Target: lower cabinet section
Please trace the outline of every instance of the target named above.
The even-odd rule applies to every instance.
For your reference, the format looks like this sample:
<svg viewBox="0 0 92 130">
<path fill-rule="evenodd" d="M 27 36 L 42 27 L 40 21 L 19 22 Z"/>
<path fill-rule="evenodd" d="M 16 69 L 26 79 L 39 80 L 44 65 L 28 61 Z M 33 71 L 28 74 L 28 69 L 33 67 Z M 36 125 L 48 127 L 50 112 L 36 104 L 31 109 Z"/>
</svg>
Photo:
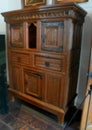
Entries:
<svg viewBox="0 0 92 130">
<path fill-rule="evenodd" d="M 62 107 L 63 109 L 63 102 L 64 98 L 63 97 L 61 102 L 61 96 L 64 96 L 64 92 L 63 90 L 62 83 L 64 83 L 64 80 L 61 79 L 63 79 L 62 76 L 60 76 L 56 74 L 43 72 L 39 71 L 35 71 L 26 69 L 25 68 L 23 72 L 24 76 L 23 74 L 24 80 L 23 78 L 24 84 L 24 93 L 26 94 L 34 97 L 44 101 L 55 106 Z"/>
<path fill-rule="evenodd" d="M 61 102 L 61 96 L 64 96 L 64 92 L 63 89 L 62 84 L 64 80 L 62 80 L 62 76 L 60 75 L 49 72 L 45 72 L 41 70 L 35 70 L 30 68 L 24 68 L 21 66 L 13 65 L 12 68 L 12 76 L 11 80 L 12 78 L 11 84 L 12 82 L 12 88 L 10 85 L 9 90 L 11 95 L 12 93 L 13 97 L 13 98 L 17 96 L 18 97 L 32 104 L 37 106 L 54 114 L 58 117 L 58 122 L 62 123 L 64 119 L 63 120 L 64 115 L 63 104 L 64 97 Z"/>
<path fill-rule="evenodd" d="M 28 94 L 17 91 L 13 89 L 9 88 L 9 92 L 10 96 L 14 99 L 16 97 L 25 101 L 31 104 L 36 106 L 37 107 L 47 111 L 57 116 L 58 122 L 58 123 L 63 124 L 64 122 L 65 111 L 61 108 L 50 103 L 45 102 L 44 100 L 40 100 L 37 98 L 35 98 L 35 97 Z"/>
</svg>

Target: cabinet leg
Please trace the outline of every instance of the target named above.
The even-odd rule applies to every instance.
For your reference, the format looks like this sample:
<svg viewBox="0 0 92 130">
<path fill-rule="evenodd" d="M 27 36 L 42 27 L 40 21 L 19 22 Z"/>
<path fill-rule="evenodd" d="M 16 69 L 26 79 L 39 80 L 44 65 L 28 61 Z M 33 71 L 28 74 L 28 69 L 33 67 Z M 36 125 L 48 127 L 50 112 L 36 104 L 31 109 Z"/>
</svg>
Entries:
<svg viewBox="0 0 92 130">
<path fill-rule="evenodd" d="M 13 94 L 9 92 L 9 97 L 10 101 L 14 102 L 15 101 L 15 97 L 14 94 Z"/>
<path fill-rule="evenodd" d="M 58 117 L 58 122 L 59 124 L 63 124 L 64 122 L 64 116 L 61 114 L 60 114 L 56 117 Z"/>
</svg>

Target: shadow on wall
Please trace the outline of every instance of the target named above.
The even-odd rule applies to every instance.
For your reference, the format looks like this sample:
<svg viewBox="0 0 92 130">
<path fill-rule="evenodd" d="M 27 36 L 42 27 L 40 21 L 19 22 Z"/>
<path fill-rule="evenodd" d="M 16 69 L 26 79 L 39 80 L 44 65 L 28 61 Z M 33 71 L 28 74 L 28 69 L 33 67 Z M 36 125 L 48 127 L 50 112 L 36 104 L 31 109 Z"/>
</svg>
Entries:
<svg viewBox="0 0 92 130">
<path fill-rule="evenodd" d="M 92 14 L 88 14 L 85 19 L 85 22 L 83 26 L 83 30 L 82 41 L 81 53 L 80 62 L 78 81 L 77 90 L 78 95 L 75 101 L 75 105 L 78 107 L 81 103 L 85 95 L 87 84 L 87 80 L 88 76 L 87 75 L 89 67 L 90 53 L 91 49 L 92 33 Z"/>
</svg>

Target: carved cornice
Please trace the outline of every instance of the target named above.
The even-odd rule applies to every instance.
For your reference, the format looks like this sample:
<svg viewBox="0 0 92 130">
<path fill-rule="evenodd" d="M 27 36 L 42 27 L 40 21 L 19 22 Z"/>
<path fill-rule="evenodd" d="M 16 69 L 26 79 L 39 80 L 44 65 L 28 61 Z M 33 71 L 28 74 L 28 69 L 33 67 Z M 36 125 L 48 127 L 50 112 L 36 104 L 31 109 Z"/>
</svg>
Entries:
<svg viewBox="0 0 92 130">
<path fill-rule="evenodd" d="M 82 19 L 83 21 L 83 17 L 77 13 L 71 10 L 66 11 L 68 10 L 64 11 L 56 11 L 50 12 L 36 13 L 31 13 L 23 14 L 15 15 L 11 17 L 6 17 L 5 21 L 7 22 L 10 21 L 18 21 L 23 20 L 21 21 L 28 20 L 41 19 L 52 18 L 60 17 L 58 18 L 63 17 L 69 18 L 69 17 L 74 19 L 81 20 Z"/>
<path fill-rule="evenodd" d="M 74 19 L 82 22 L 84 21 L 84 17 L 86 14 L 86 12 L 79 8 L 73 5 L 73 8 L 71 5 L 70 7 L 64 6 L 66 7 L 62 6 L 63 7 L 59 6 L 50 7 L 48 8 L 49 7 L 35 8 L 30 9 L 32 8 L 30 8 L 14 11 L 9 12 L 5 13 L 3 13 L 4 18 L 5 16 L 5 21 L 8 22 L 13 22 L 22 21 L 29 20 L 42 19 L 46 19 L 50 18 L 52 19 L 57 17 L 58 18 L 70 18 L 74 20 Z"/>
</svg>

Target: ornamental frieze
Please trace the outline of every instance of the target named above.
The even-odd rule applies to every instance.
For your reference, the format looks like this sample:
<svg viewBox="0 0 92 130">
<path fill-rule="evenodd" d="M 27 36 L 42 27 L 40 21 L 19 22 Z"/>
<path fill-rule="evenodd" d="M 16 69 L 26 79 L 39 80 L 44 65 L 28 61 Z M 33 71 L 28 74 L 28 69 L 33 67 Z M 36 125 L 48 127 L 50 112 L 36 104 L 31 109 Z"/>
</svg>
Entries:
<svg viewBox="0 0 92 130">
<path fill-rule="evenodd" d="M 74 19 L 78 19 L 81 20 L 82 18 L 82 16 L 81 16 L 76 12 L 72 10 L 67 10 L 61 11 L 63 10 L 58 10 L 58 11 L 40 12 L 36 13 L 38 12 L 31 13 L 33 12 L 28 13 L 30 12 L 26 13 L 19 13 L 19 15 L 13 15 L 10 17 L 6 17 L 5 21 L 7 22 L 10 21 L 8 22 L 12 21 L 10 22 L 15 21 L 19 21 L 22 20 L 20 21 L 29 20 L 39 19 L 52 18 L 57 18 L 55 17 L 59 18 L 57 17 L 61 18 L 59 17 L 65 17 L 69 18 L 70 17 Z"/>
</svg>

